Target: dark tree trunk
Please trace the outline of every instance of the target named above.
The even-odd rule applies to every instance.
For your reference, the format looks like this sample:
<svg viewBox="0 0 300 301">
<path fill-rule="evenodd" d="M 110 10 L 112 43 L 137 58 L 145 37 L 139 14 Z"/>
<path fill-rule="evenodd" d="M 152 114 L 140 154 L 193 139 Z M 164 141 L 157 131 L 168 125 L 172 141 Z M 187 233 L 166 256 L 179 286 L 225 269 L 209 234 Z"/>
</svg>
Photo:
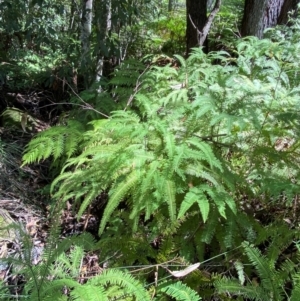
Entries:
<svg viewBox="0 0 300 301">
<path fill-rule="evenodd" d="M 109 60 L 110 54 L 108 49 L 103 45 L 107 44 L 107 36 L 112 28 L 111 19 L 112 21 L 112 1 L 101 0 L 96 1 L 95 17 L 97 26 L 96 29 L 97 44 L 96 49 L 98 48 L 98 50 L 95 54 L 97 57 L 96 76 L 94 81 L 99 82 L 102 76 L 107 76 L 112 72 Z"/>
<path fill-rule="evenodd" d="M 242 21 L 241 31 L 241 35 L 244 36 L 251 36 L 249 35 L 256 36 L 260 38 L 261 38 L 263 33 L 264 28 L 263 27 L 263 20 L 267 5 L 268 1 L 269 0 L 246 0 L 245 2 L 244 9 L 244 13 Z"/>
<path fill-rule="evenodd" d="M 294 11 L 294 13 L 290 16 L 292 17 L 296 17 L 297 13 L 297 6 L 300 1 L 298 0 L 287 0 L 285 1 L 278 19 L 278 24 L 288 24 L 289 12 Z"/>
<path fill-rule="evenodd" d="M 171 12 L 173 11 L 174 7 L 174 0 L 169 0 L 168 3 L 168 11 Z"/>
<path fill-rule="evenodd" d="M 202 30 L 205 25 L 207 21 L 207 0 L 187 0 L 186 3 L 187 18 L 186 39 L 186 43 L 187 55 L 188 55 L 193 47 L 199 47 L 200 45 L 200 41 L 199 30 Z M 206 45 L 207 44 L 204 44 L 204 49 Z"/>
<path fill-rule="evenodd" d="M 287 12 L 291 9 L 297 6 L 298 0 L 246 0 L 244 8 L 244 14 L 242 22 L 241 31 L 242 36 L 250 36 L 248 35 L 256 36 L 259 38 L 263 38 L 263 33 L 265 29 L 276 26 L 281 20 L 287 20 Z"/>
</svg>

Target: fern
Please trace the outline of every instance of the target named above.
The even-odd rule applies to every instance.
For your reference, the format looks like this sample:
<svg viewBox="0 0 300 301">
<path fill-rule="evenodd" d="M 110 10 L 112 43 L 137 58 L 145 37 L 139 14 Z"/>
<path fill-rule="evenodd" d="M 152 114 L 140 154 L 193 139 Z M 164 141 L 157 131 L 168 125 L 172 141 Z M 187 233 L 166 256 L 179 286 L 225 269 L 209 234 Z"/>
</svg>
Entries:
<svg viewBox="0 0 300 301">
<path fill-rule="evenodd" d="M 275 266 L 274 260 L 266 255 L 264 255 L 256 248 L 245 242 L 242 244 L 247 256 L 255 269 L 259 278 L 260 284 L 248 283 L 244 286 L 245 277 L 240 263 L 236 266 L 240 282 L 236 281 L 236 280 L 224 278 L 215 282 L 215 285 L 218 292 L 228 292 L 237 295 L 242 295 L 251 300 L 283 300 L 288 293 L 285 289 L 285 285 L 291 281 L 299 273 L 296 269 L 296 265 L 288 259 L 281 263 L 279 268 Z M 298 288 L 296 282 L 295 284 L 291 296 L 298 294 Z"/>
<path fill-rule="evenodd" d="M 99 234 L 105 237 L 105 232 L 117 234 L 124 221 L 120 214 L 125 213 L 127 226 L 136 233 L 140 227 L 146 228 L 142 235 L 161 239 L 169 253 L 181 251 L 180 243 L 190 242 L 192 247 L 183 249 L 181 253 L 190 258 L 204 256 L 205 244 L 213 244 L 215 252 L 233 248 L 245 240 L 256 244 L 263 232 L 256 219 L 245 215 L 238 205 L 244 199 L 269 209 L 269 202 L 284 204 L 291 201 L 298 191 L 299 169 L 299 113 L 299 83 L 293 79 L 290 62 L 296 63 L 298 56 L 297 47 L 290 45 L 293 52 L 288 56 L 282 41 L 277 42 L 248 38 L 237 42 L 235 55 L 231 57 L 225 51 L 207 54 L 196 48 L 188 59 L 177 56 L 182 68 L 150 66 L 145 72 L 138 62 L 124 63 L 119 72 L 114 74 L 110 84 L 113 88 L 112 98 L 123 105 L 123 109 L 112 112 L 107 120 L 96 119 L 90 122 L 86 131 L 82 130 L 77 151 L 68 151 L 64 144 L 68 138 L 67 131 L 55 138 L 45 132 L 40 135 L 46 139 L 44 150 L 37 154 L 33 139 L 24 156 L 27 163 L 53 156 L 54 160 L 63 156 L 63 167 L 59 176 L 52 182 L 51 191 L 55 200 L 63 204 L 71 198 L 79 204 L 78 218 L 82 215 L 88 206 L 105 190 L 110 194 L 100 221 Z M 274 244 L 269 254 L 263 254 L 249 246 L 244 246 L 251 263 L 264 280 L 263 285 L 268 287 L 258 288 L 251 296 L 255 298 L 267 290 L 275 290 L 276 297 L 282 291 L 276 289 L 279 271 L 274 268 L 278 253 Z M 284 139 L 291 142 L 280 150 L 277 144 Z M 188 225 L 198 225 L 194 231 L 184 228 Z M 270 269 L 275 275 L 273 280 L 266 276 Z M 248 294 L 254 288 L 243 285 Z M 239 276 L 242 283 L 242 272 L 239 266 Z M 168 242 L 166 232 L 173 236 Z M 289 270 L 288 262 L 283 270 Z M 60 144 L 54 152 L 55 144 Z"/>
<path fill-rule="evenodd" d="M 177 214 L 176 206 L 178 206 L 176 196 L 181 191 L 186 193 L 187 187 L 183 188 L 185 180 L 189 174 L 189 164 L 197 165 L 204 170 L 195 175 L 204 182 L 209 181 L 216 185 L 221 187 L 215 175 L 215 170 L 223 171 L 221 165 L 208 144 L 191 139 L 187 139 L 183 145 L 179 145 L 179 138 L 176 130 L 172 130 L 168 125 L 157 118 L 148 123 L 142 122 L 133 112 L 115 112 L 110 120 L 106 122 L 93 122 L 94 130 L 86 132 L 86 137 L 93 137 L 92 139 L 82 138 L 87 142 L 81 155 L 68 160 L 62 173 L 52 184 L 53 192 L 57 184 L 61 184 L 54 197 L 62 197 L 64 201 L 71 197 L 78 199 L 84 196 L 79 213 L 79 217 L 91 202 L 98 195 L 100 190 L 110 187 L 110 198 L 104 213 L 99 230 L 101 234 L 112 214 L 122 200 L 130 197 L 127 202 L 132 205 L 132 218 L 136 218 L 145 209 L 147 220 L 153 212 L 153 204 L 167 205 L 170 219 L 173 223 Z M 219 211 L 224 215 L 225 204 L 218 202 Z M 73 173 L 63 171 L 70 168 L 75 168 Z M 98 169 L 99 164 L 104 169 L 105 173 Z M 81 183 L 85 183 L 84 188 L 78 188 L 82 187 Z M 217 196 L 214 201 L 218 200 Z"/>
<path fill-rule="evenodd" d="M 144 288 L 140 282 L 133 278 L 130 274 L 117 270 L 111 270 L 104 271 L 101 275 L 91 278 L 87 283 L 95 286 L 99 286 L 99 285 L 104 287 L 108 285 L 115 285 L 122 288 L 122 292 L 120 296 L 124 298 L 126 295 L 130 295 L 134 296 L 138 300 L 150 300 L 150 297 L 148 293 Z"/>
<path fill-rule="evenodd" d="M 36 265 L 32 265 L 33 244 L 29 235 L 25 233 L 21 233 L 24 246 L 24 250 L 20 259 L 12 258 L 6 260 L 13 264 L 18 273 L 23 275 L 25 283 L 21 293 L 25 297 L 30 297 L 31 301 L 54 300 L 70 300 L 65 292 L 69 292 L 71 297 L 85 301 L 96 300 L 113 300 L 117 297 L 125 300 L 129 295 L 139 300 L 150 300 L 150 295 L 141 282 L 134 278 L 127 272 L 114 269 L 105 270 L 99 275 L 92 277 L 82 284 L 77 281 L 82 277 L 81 265 L 85 254 L 84 249 L 96 248 L 92 236 L 86 233 L 78 236 L 67 238 L 58 242 L 58 230 L 55 226 L 51 231 L 48 242 L 43 253 L 43 260 Z M 19 227 L 18 231 L 23 231 Z"/>
<path fill-rule="evenodd" d="M 105 226 L 112 213 L 121 201 L 131 187 L 135 186 L 135 185 L 139 178 L 140 174 L 133 172 L 127 176 L 125 181 L 121 182 L 122 183 L 115 188 L 115 189 L 111 190 L 111 196 L 109 202 L 109 203 L 105 209 L 104 217 L 103 217 L 101 221 L 100 230 L 99 228 L 100 233 L 103 232 Z"/>
<path fill-rule="evenodd" d="M 25 149 L 25 153 L 23 157 L 23 165 L 41 161 L 53 156 L 54 161 L 63 156 L 67 158 L 71 157 L 77 150 L 79 145 L 82 140 L 82 135 L 84 131 L 84 126 L 80 122 L 70 119 L 67 126 L 59 126 L 53 127 L 43 132 L 38 134 L 35 139 L 32 140 Z"/>
<path fill-rule="evenodd" d="M 197 301 L 201 300 L 200 296 L 193 290 L 180 281 L 177 282 L 173 284 L 168 284 L 160 288 L 162 292 L 166 293 L 169 296 L 179 301 Z"/>
<path fill-rule="evenodd" d="M 198 203 L 200 211 L 202 215 L 203 220 L 205 223 L 207 219 L 209 214 L 209 202 L 207 198 L 203 192 L 205 192 L 200 188 L 202 187 L 192 187 L 188 193 L 186 194 L 185 198 L 182 203 L 178 214 L 178 218 L 181 218 L 194 203 Z"/>
</svg>

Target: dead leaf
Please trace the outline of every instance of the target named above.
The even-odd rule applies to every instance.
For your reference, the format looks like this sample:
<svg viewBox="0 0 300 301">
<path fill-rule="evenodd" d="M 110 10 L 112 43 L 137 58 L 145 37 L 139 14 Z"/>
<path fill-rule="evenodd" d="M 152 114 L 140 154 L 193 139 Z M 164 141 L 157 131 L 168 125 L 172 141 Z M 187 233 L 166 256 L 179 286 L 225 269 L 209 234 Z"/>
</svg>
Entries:
<svg viewBox="0 0 300 301">
<path fill-rule="evenodd" d="M 177 271 L 170 271 L 170 270 L 166 268 L 168 272 L 172 275 L 177 278 L 180 278 L 185 276 L 189 274 L 195 270 L 200 266 L 200 263 L 199 262 L 195 264 L 189 266 L 183 270 Z"/>
</svg>

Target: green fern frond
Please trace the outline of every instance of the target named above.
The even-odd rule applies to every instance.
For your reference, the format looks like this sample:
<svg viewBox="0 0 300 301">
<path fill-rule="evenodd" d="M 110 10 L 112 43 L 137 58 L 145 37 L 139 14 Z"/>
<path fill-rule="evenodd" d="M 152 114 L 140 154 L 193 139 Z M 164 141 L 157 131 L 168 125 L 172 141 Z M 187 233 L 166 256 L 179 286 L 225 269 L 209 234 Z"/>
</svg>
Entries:
<svg viewBox="0 0 300 301">
<path fill-rule="evenodd" d="M 162 99 L 162 104 L 165 106 L 171 104 L 175 104 L 180 105 L 178 104 L 188 103 L 188 89 L 184 88 L 185 83 L 180 83 L 176 85 L 176 89 L 178 85 L 179 87 L 179 89 L 177 89 L 168 93 L 168 95 Z"/>
<path fill-rule="evenodd" d="M 110 195 L 108 203 L 104 211 L 103 217 L 101 221 L 99 230 L 99 234 L 102 234 L 107 223 L 108 222 L 111 215 L 115 209 L 119 204 L 126 194 L 139 180 L 142 176 L 143 175 L 136 171 L 134 171 L 127 175 L 125 180 L 118 184 L 116 184 L 114 188 L 110 191 Z"/>
<path fill-rule="evenodd" d="M 161 291 L 165 293 L 172 298 L 179 301 L 197 301 L 201 300 L 201 298 L 197 293 L 197 292 L 193 290 L 185 284 L 179 281 L 178 282 L 171 284 L 164 285 L 161 287 Z"/>
<path fill-rule="evenodd" d="M 280 300 L 281 291 L 282 289 L 278 284 L 280 283 L 278 277 L 276 270 L 275 272 L 275 267 L 273 266 L 271 262 L 270 263 L 266 257 L 267 256 L 262 255 L 260 251 L 256 248 L 249 245 L 249 244 L 245 242 L 242 244 L 244 248 L 249 259 L 255 267 L 260 277 L 261 282 L 263 286 L 275 300 Z"/>
<path fill-rule="evenodd" d="M 266 257 L 266 256 L 262 255 L 260 251 L 256 248 L 252 246 L 245 242 L 242 244 L 249 259 L 256 268 L 260 277 L 263 282 L 265 282 L 266 287 L 272 288 L 274 284 L 272 280 L 271 282 L 270 276 L 275 273 L 274 272 L 274 266 L 270 266 Z"/>
<path fill-rule="evenodd" d="M 70 277 L 77 277 L 79 276 L 79 272 L 78 268 L 80 265 L 84 255 L 84 250 L 81 246 L 74 245 L 70 250 L 70 254 L 62 253 L 57 259 L 57 263 L 54 267 L 53 265 L 53 271 L 51 272 L 52 276 L 57 275 L 63 278 L 64 277 L 65 277 L 67 272 Z"/>
<path fill-rule="evenodd" d="M 69 288 L 71 289 L 75 287 L 78 287 L 80 284 L 74 280 L 66 278 L 62 279 L 56 279 L 51 281 L 47 280 L 44 280 L 41 286 L 37 289 L 33 286 L 32 291 L 30 294 L 30 300 L 35 301 L 46 300 L 58 300 L 63 297 L 63 289 L 65 288 Z M 28 285 L 30 283 L 27 283 L 27 287 Z M 28 286 L 27 289 L 29 288 Z"/>
<path fill-rule="evenodd" d="M 150 301 L 150 297 L 148 293 L 145 289 L 140 282 L 135 279 L 128 273 L 123 272 L 119 270 L 114 269 L 110 269 L 102 272 L 102 274 L 94 277 L 88 281 L 88 284 L 99 286 L 100 285 L 104 287 L 110 285 L 116 285 L 122 288 L 122 296 L 129 295 L 135 296 L 136 300 L 141 300 Z"/>
<path fill-rule="evenodd" d="M 165 195 L 168 206 L 169 211 L 169 215 L 171 222 L 174 222 L 176 218 L 176 198 L 175 200 L 176 194 L 175 184 L 173 181 L 167 180 L 165 183 Z"/>
<path fill-rule="evenodd" d="M 157 103 L 152 103 L 149 98 L 146 95 L 139 93 L 136 96 L 135 94 L 135 99 L 139 106 L 142 116 L 146 116 L 151 117 L 157 115 L 157 111 L 161 108 L 161 105 Z"/>
<path fill-rule="evenodd" d="M 220 181 L 219 181 L 216 179 L 215 178 L 212 174 L 206 171 L 202 170 L 199 174 L 199 178 L 201 178 L 208 181 L 208 182 L 212 183 L 215 187 L 219 187 L 221 185 Z M 204 167 L 204 169 L 208 169 L 206 168 Z"/>
<path fill-rule="evenodd" d="M 297 279 L 299 277 L 299 272 L 297 275 L 298 277 L 295 277 L 296 279 L 294 279 L 294 286 L 291 294 L 290 301 L 295 301 L 299 300 L 300 296 L 300 286 L 299 279 Z"/>
<path fill-rule="evenodd" d="M 181 67 L 186 68 L 186 60 L 184 59 L 185 58 L 179 55 L 174 55 L 174 57 L 178 60 L 181 65 Z"/>
<path fill-rule="evenodd" d="M 22 166 L 43 160 L 48 159 L 51 155 L 56 160 L 60 157 L 64 155 L 69 158 L 75 151 L 78 147 L 82 140 L 84 131 L 84 127 L 79 121 L 70 120 L 67 126 L 56 126 L 38 134 L 34 139 L 30 141 L 25 150 L 23 157 L 23 162 Z"/>
<path fill-rule="evenodd" d="M 206 226 L 203 231 L 201 237 L 201 241 L 207 244 L 210 244 L 216 232 L 217 228 L 217 227 L 219 224 L 219 215 L 217 210 L 213 207 L 211 207 L 210 212 L 208 220 L 207 218 Z"/>
<path fill-rule="evenodd" d="M 193 145 L 193 146 L 204 154 L 204 160 L 208 162 L 209 163 L 211 168 L 214 167 L 218 168 L 221 172 L 223 169 L 220 162 L 216 157 L 211 148 L 210 145 L 204 142 L 198 141 L 200 140 L 195 137 L 194 137 L 187 139 L 186 143 L 187 142 L 189 145 Z"/>
<path fill-rule="evenodd" d="M 162 133 L 164 137 L 165 146 L 167 154 L 169 159 L 172 160 L 175 154 L 175 139 L 173 134 L 169 132 L 162 132 Z"/>
<path fill-rule="evenodd" d="M 191 188 L 190 188 L 183 201 L 181 204 L 178 215 L 178 219 L 182 218 L 187 211 L 189 210 L 192 205 L 196 203 L 199 199 L 199 191 L 197 188 L 193 187 Z"/>
<path fill-rule="evenodd" d="M 109 301 L 107 289 L 101 286 L 90 285 L 88 284 L 78 286 L 77 284 L 71 291 L 70 294 L 74 299 L 74 300 L 87 301 Z"/>
<path fill-rule="evenodd" d="M 210 208 L 209 202 L 207 198 L 200 187 L 194 187 L 190 188 L 188 193 L 186 194 L 184 199 L 179 210 L 178 217 L 178 218 L 182 218 L 189 209 L 194 203 L 197 203 L 199 207 L 204 223 L 205 223 L 208 217 Z"/>
<path fill-rule="evenodd" d="M 91 183 L 88 190 L 84 195 L 84 199 L 81 204 L 78 213 L 78 218 L 80 218 L 83 214 L 87 208 L 92 202 L 100 193 L 99 194 L 101 187 L 96 183 Z M 69 200 L 69 197 L 68 198 Z"/>
<path fill-rule="evenodd" d="M 222 229 L 218 229 L 216 236 L 217 237 L 219 241 L 221 246 L 225 249 L 229 249 L 233 248 L 236 245 L 237 241 L 234 239 L 238 239 L 238 244 L 239 242 L 240 244 L 239 236 L 238 234 L 239 230 L 236 223 L 234 214 L 228 210 L 228 212 L 226 212 L 226 215 L 227 219 L 223 222 Z"/>
<path fill-rule="evenodd" d="M 268 296 L 266 292 L 259 286 L 253 285 L 242 286 L 237 280 L 227 279 L 228 278 L 223 278 L 223 279 L 215 281 L 214 284 L 216 289 L 218 293 L 230 293 L 236 295 L 240 295 L 250 299 L 251 300 L 270 301 L 270 296 Z"/>
</svg>

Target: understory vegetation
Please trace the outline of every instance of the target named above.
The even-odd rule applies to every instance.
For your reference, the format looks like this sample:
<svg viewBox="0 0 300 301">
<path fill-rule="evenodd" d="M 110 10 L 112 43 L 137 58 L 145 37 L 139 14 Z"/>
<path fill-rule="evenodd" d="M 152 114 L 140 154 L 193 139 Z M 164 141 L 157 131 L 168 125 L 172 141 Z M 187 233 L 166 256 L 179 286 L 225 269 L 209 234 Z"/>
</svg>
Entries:
<svg viewBox="0 0 300 301">
<path fill-rule="evenodd" d="M 193 49 L 188 58 L 184 52 L 184 22 L 176 22 L 177 14 L 170 22 L 167 15 L 157 21 L 148 20 L 148 33 L 154 41 L 138 40 L 145 27 L 129 24 L 127 34 L 137 35 L 138 45 L 128 46 L 128 57 L 120 61 L 107 76 L 86 88 L 86 82 L 78 78 L 71 57 L 79 57 L 76 49 L 65 51 L 71 41 L 65 40 L 58 53 L 45 46 L 43 59 L 29 50 L 19 49 L 18 54 L 6 53 L 7 64 L 3 64 L 2 74 L 8 88 L 6 102 L 16 100 L 30 111 L 8 105 L 1 115 L 4 128 L 11 128 L 20 136 L 18 145 L 13 144 L 10 134 L 0 139 L 0 162 L 3 178 L 1 199 L 9 199 L 4 193 L 8 177 L 17 177 L 17 184 L 28 177 L 37 178 L 46 170 L 47 180 L 30 182 L 39 200 L 32 203 L 46 212 L 42 219 L 47 231 L 44 245 L 37 238 L 37 223 L 27 219 L 25 226 L 0 215 L 1 239 L 7 243 L 1 245 L 0 300 L 102 300 L 151 300 L 168 301 L 226 300 L 300 301 L 299 233 L 300 129 L 300 18 L 291 20 L 289 26 L 279 26 L 267 30 L 263 39 L 252 37 L 236 39 L 233 30 L 226 29 L 225 17 L 233 24 L 237 21 L 227 6 L 220 14 L 212 31 L 211 47 L 215 49 L 205 54 L 201 47 Z M 81 229 L 67 232 L 63 227 L 83 220 Z M 120 30 L 118 38 L 110 35 L 111 42 L 120 45 L 127 36 Z M 31 87 L 38 81 L 40 89 L 34 94 Z M 221 28 L 224 39 L 218 40 L 217 35 Z M 47 116 L 51 122 L 42 121 L 41 115 Z M 30 100 L 23 96 L 29 90 Z M 46 102 L 54 96 L 57 102 Z M 24 73 L 17 73 L 21 65 Z M 7 251 L 12 243 L 14 251 Z"/>
</svg>

